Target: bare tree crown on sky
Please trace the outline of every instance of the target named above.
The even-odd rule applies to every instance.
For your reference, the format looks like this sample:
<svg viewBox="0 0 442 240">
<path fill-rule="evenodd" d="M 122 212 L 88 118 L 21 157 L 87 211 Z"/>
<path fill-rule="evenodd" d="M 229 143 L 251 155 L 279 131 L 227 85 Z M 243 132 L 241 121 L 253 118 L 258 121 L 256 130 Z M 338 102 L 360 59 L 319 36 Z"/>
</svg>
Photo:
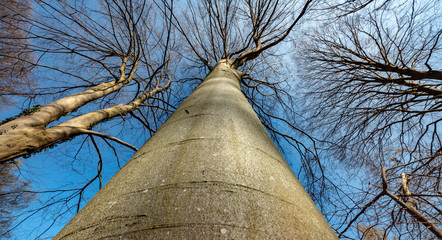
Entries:
<svg viewBox="0 0 442 240">
<path fill-rule="evenodd" d="M 349 185 L 359 185 L 360 190 L 350 191 L 346 198 L 338 192 L 338 197 L 332 199 L 347 206 L 343 211 L 345 216 L 337 231 L 344 237 L 349 229 L 360 222 L 365 226 L 381 228 L 385 236 L 405 236 L 415 239 L 426 239 L 432 236 L 441 237 L 441 197 L 440 193 L 442 148 L 440 134 L 442 86 L 441 55 L 441 32 L 440 4 L 436 1 L 423 1 L 389 2 L 379 7 L 366 8 L 355 14 L 343 16 L 338 21 L 325 24 L 323 28 L 310 32 L 303 44 L 302 64 L 306 67 L 303 84 L 308 92 L 308 98 L 311 102 L 311 126 L 317 129 L 323 137 L 322 147 L 329 149 L 325 153 L 334 154 L 333 160 L 338 160 L 354 169 L 347 177 L 362 171 L 367 174 L 358 181 L 349 181 Z M 349 208 L 348 200 L 353 201 Z M 349 187 L 343 184 L 343 188 Z"/>
<path fill-rule="evenodd" d="M 98 0 L 93 3 L 84 1 L 30 1 L 32 8 L 0 3 L 0 10 L 6 13 L 1 19 L 0 48 L 0 101 L 23 104 L 23 113 L 13 116 L 5 111 L 1 116 L 7 119 L 0 126 L 0 161 L 4 163 L 25 157 L 41 161 L 48 156 L 64 160 L 65 171 L 85 177 L 80 184 L 61 189 L 35 189 L 35 193 L 51 195 L 45 206 L 68 206 L 61 212 L 78 211 L 88 198 L 89 189 L 99 190 L 108 177 L 105 173 L 113 158 L 119 166 L 154 133 L 183 100 L 220 60 L 226 60 L 230 67 L 242 72 L 241 89 L 275 142 L 296 166 L 297 175 L 341 238 L 365 238 L 369 235 L 423 239 L 436 235 L 441 227 L 440 190 L 441 158 L 440 123 L 441 117 L 440 4 L 434 0 L 400 2 L 388 0 L 332 1 L 205 0 L 199 1 Z M 287 61 L 287 53 L 294 53 L 294 62 Z M 58 215 L 48 222 L 58 222 Z M 307 111 L 300 111 L 305 104 Z"/>
</svg>

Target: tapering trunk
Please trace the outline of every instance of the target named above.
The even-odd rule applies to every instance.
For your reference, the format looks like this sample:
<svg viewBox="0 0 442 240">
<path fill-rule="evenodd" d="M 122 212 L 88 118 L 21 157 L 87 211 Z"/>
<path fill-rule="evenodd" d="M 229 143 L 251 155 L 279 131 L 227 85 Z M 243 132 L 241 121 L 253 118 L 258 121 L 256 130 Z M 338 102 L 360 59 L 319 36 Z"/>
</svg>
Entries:
<svg viewBox="0 0 442 240">
<path fill-rule="evenodd" d="M 54 239 L 234 239 L 338 239 L 277 149 L 248 102 L 240 91 L 240 74 L 224 62 L 219 62 L 203 82 L 182 104 L 157 132 L 81 211 L 58 234 Z"/>
</svg>

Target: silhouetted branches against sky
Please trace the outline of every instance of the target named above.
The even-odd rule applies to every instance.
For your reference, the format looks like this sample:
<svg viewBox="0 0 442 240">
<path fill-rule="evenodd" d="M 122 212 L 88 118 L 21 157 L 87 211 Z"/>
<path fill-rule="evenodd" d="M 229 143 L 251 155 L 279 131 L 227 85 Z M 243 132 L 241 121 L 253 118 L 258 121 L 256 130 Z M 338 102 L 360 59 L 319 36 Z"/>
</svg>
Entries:
<svg viewBox="0 0 442 240">
<path fill-rule="evenodd" d="M 26 62 L 33 58 L 27 48 L 28 41 L 25 32 L 20 28 L 26 28 L 27 24 L 22 19 L 29 16 L 30 1 L 20 1 L 12 0 L 8 1 L 2 0 L 0 3 L 0 110 L 6 110 L 15 103 L 9 95 L 20 94 L 25 88 L 28 92 L 31 88 L 31 65 Z M 13 224 L 16 217 L 16 212 L 27 207 L 29 203 L 34 199 L 35 195 L 26 191 L 30 189 L 30 182 L 25 181 L 17 176 L 20 162 L 9 164 L 0 164 L 0 237 L 10 237 L 8 230 Z"/>
<path fill-rule="evenodd" d="M 419 211 L 440 228 L 441 210 L 437 207 L 442 201 L 440 194 L 442 142 L 440 136 L 442 109 L 441 33 L 440 6 L 437 1 L 428 0 L 386 4 L 383 9 L 365 9 L 353 15 L 349 15 L 334 23 L 325 24 L 324 28 L 310 34 L 303 44 L 303 65 L 307 69 L 303 75 L 311 103 L 312 127 L 316 128 L 327 142 L 320 146 L 325 147 L 338 159 L 353 167 L 356 172 L 368 172 L 366 176 L 359 181 L 362 186 L 352 189 L 362 202 L 352 204 L 356 207 L 344 209 L 342 215 L 349 216 L 339 228 L 345 232 L 352 223 L 355 228 L 358 221 L 366 221 L 368 227 L 376 226 L 388 236 L 406 236 L 416 239 L 424 239 L 431 235 L 421 220 L 403 209 L 395 198 L 416 201 Z M 391 195 L 378 198 L 378 194 L 385 189 L 381 187 L 380 166 L 381 162 L 385 167 L 386 181 Z M 405 193 L 403 183 L 405 179 L 411 192 Z M 361 196 L 367 194 L 364 200 Z"/>
<path fill-rule="evenodd" d="M 313 1 L 309 0 L 301 1 L 269 1 L 227 0 L 219 1 L 205 0 L 203 1 L 188 1 L 187 9 L 189 13 L 182 16 L 177 14 L 173 15 L 175 20 L 174 24 L 184 37 L 189 56 L 186 57 L 197 66 L 204 66 L 210 69 L 214 66 L 219 59 L 229 59 L 233 61 L 231 65 L 237 68 L 249 61 L 253 60 L 269 49 L 282 42 L 290 33 L 308 11 Z M 171 10 L 175 1 L 170 1 L 162 0 Z"/>
<path fill-rule="evenodd" d="M 3 0 L 0 3 L 0 102 L 1 104 L 0 109 L 4 109 L 4 107 L 11 104 L 9 96 L 14 94 L 21 95 L 24 90 L 28 92 L 32 89 L 32 82 L 30 79 L 32 65 L 27 62 L 32 60 L 32 55 L 28 47 L 29 41 L 25 29 L 29 27 L 24 18 L 29 17 L 31 1 Z"/>
<path fill-rule="evenodd" d="M 30 187 L 30 182 L 21 180 L 17 175 L 18 165 L 19 163 L 16 164 L 4 164 L 0 165 L 0 233 L 0 237 L 6 237 L 6 238 L 11 236 L 8 230 L 12 226 L 17 214 L 15 213 L 19 210 L 26 208 L 31 201 L 35 199 L 35 194 L 29 191 Z"/>
<path fill-rule="evenodd" d="M 314 10 L 325 7 L 319 1 L 209 0 L 180 2 L 169 0 L 147 1 L 113 0 L 73 1 L 35 1 L 31 16 L 20 16 L 27 27 L 12 23 L 8 25 L 21 28 L 27 38 L 26 47 L 34 58 L 14 58 L 32 67 L 33 78 L 39 80 L 28 105 L 41 104 L 25 115 L 0 126 L 0 141 L 11 145 L 15 152 L 0 150 L 0 158 L 7 161 L 26 154 L 34 153 L 76 136 L 78 151 L 67 158 L 77 162 L 78 152 L 89 145 L 89 155 L 98 156 L 94 161 L 94 171 L 81 186 L 59 191 L 64 197 L 55 198 L 46 205 L 64 203 L 69 211 L 80 206 L 84 190 L 102 178 L 102 167 L 106 165 L 105 148 L 118 158 L 120 144 L 133 150 L 151 136 L 185 94 L 178 93 L 178 88 L 170 89 L 171 84 L 191 92 L 188 79 L 202 79 L 219 60 L 227 59 L 231 67 L 243 72 L 242 90 L 277 144 L 290 155 L 302 163 L 298 175 L 318 204 L 329 186 L 343 201 L 334 203 L 335 215 L 350 214 L 338 223 L 336 229 L 341 232 L 351 223 L 359 224 L 359 215 L 365 218 L 367 230 L 385 219 L 383 204 L 393 213 L 400 213 L 388 230 L 379 224 L 379 232 L 387 234 L 400 232 L 398 225 L 407 215 L 383 196 L 371 204 L 367 212 L 357 214 L 380 193 L 380 170 L 370 175 L 385 159 L 397 157 L 400 165 L 385 164 L 389 190 L 404 199 L 398 185 L 393 184 L 404 173 L 414 179 L 407 182 L 415 199 L 433 194 L 430 186 L 438 187 L 439 135 L 437 131 L 439 108 L 439 66 L 440 34 L 434 34 L 437 27 L 424 13 L 423 5 L 400 5 L 395 15 L 391 12 L 392 1 L 336 1 L 331 9 L 338 12 L 317 18 L 330 18 L 325 29 L 312 34 L 306 45 L 309 50 L 296 57 L 306 56 L 306 74 L 300 79 L 294 73 L 293 67 L 284 56 L 289 51 L 287 42 L 293 37 L 302 38 L 298 26 Z M 335 144 L 327 145 L 348 163 L 365 167 L 372 182 L 361 187 L 364 191 L 355 193 L 326 183 L 324 168 L 318 157 L 317 139 L 300 127 L 300 121 L 316 121 L 321 136 Z M 318 110 L 313 114 L 304 116 L 297 111 L 304 103 L 294 92 L 293 78 L 309 83 L 313 94 L 310 99 Z M 428 203 L 425 211 L 434 219 L 437 210 Z M 181 66 L 187 66 L 194 74 L 187 74 Z M 421 182 L 423 174 L 431 180 Z M 184 64 L 176 67 L 182 58 Z M 117 134 L 126 141 L 116 139 Z M 410 138 L 416 134 L 423 138 Z M 415 222 L 404 226 L 411 228 Z"/>
<path fill-rule="evenodd" d="M 32 7 L 24 11 L 14 11 L 14 17 L 20 21 L 1 21 L 2 27 L 13 29 L 21 34 L 19 41 L 14 42 L 2 32 L 0 38 L 8 44 L 8 51 L 15 50 L 10 46 L 26 50 L 26 54 L 13 53 L 14 67 L 19 63 L 24 62 L 27 70 L 32 69 L 32 79 L 38 82 L 32 92 L 17 88 L 11 94 L 21 95 L 33 93 L 28 100 L 29 106 L 36 105 L 25 110 L 23 114 L 8 119 L 0 124 L 0 163 L 13 161 L 19 157 L 29 157 L 53 147 L 58 148 L 58 144 L 76 137 L 80 145 L 72 146 L 73 152 L 72 156 L 58 153 L 65 162 L 72 161 L 72 167 L 78 159 L 77 153 L 89 145 L 93 146 L 89 155 L 98 157 L 96 170 L 96 175 L 82 183 L 67 190 L 59 189 L 44 190 L 36 189 L 34 193 L 53 194 L 41 205 L 23 213 L 21 220 L 27 219 L 38 212 L 63 209 L 59 214 L 68 212 L 72 209 L 79 209 L 84 199 L 83 193 L 97 182 L 101 185 L 103 165 L 108 163 L 102 159 L 103 152 L 110 151 L 118 161 L 127 146 L 132 151 L 147 140 L 173 108 L 173 104 L 170 100 L 170 88 L 174 66 L 179 60 L 174 56 L 175 38 L 170 19 L 171 14 L 158 12 L 151 1 L 125 1 L 96 0 L 98 1 L 34 1 Z M 4 81 L 12 85 L 15 79 L 5 75 Z M 118 127 L 119 136 L 112 136 L 113 125 Z M 53 219 L 54 223 L 60 216 L 56 214 Z M 7 65 L 6 71 L 15 70 Z M 3 58 L 6 53 L 2 50 L 0 54 Z M 124 124 L 128 126 L 126 130 L 120 126 Z M 129 134 L 135 128 L 139 130 Z M 105 123 L 111 121 L 112 125 Z M 87 160 L 94 162 L 93 158 Z"/>
<path fill-rule="evenodd" d="M 205 74 L 221 59 L 228 59 L 232 67 L 243 72 L 242 89 L 263 123 L 281 150 L 290 148 L 296 152 L 296 156 L 302 165 L 298 174 L 301 179 L 314 198 L 319 201 L 324 185 L 324 177 L 321 164 L 317 156 L 314 139 L 296 125 L 300 116 L 295 114 L 296 110 L 295 100 L 291 94 L 292 90 L 287 80 L 291 80 L 292 74 L 281 56 L 285 55 L 278 52 L 278 45 L 283 44 L 290 34 L 296 34 L 295 28 L 299 25 L 302 18 L 308 13 L 314 1 L 269 1 L 227 0 L 219 1 L 206 0 L 202 1 L 187 1 L 186 12 L 175 11 L 173 24 L 182 35 L 183 39 L 182 45 L 185 50 L 183 56 L 189 65 L 200 69 L 199 79 L 203 79 Z M 177 4 L 177 1 L 163 1 L 170 11 Z"/>
<path fill-rule="evenodd" d="M 2 125 L 3 136 L 15 139 L 0 157 L 5 161 L 37 151 L 61 141 L 83 134 L 94 134 L 101 137 L 106 135 L 91 132 L 90 128 L 101 122 L 127 114 L 140 108 L 150 106 L 141 104 L 149 102 L 154 96 L 158 96 L 169 87 L 171 79 L 167 72 L 172 59 L 171 52 L 173 47 L 171 25 L 165 22 L 155 22 L 151 4 L 144 1 L 99 1 L 99 8 L 91 9 L 85 4 L 70 5 L 64 2 L 52 2 L 38 1 L 33 19 L 28 18 L 28 24 L 32 26 L 31 30 L 26 34 L 31 36 L 34 45 L 30 47 L 39 60 L 30 62 L 45 81 L 44 87 L 36 89 L 36 96 L 40 93 L 53 95 L 56 100 L 43 106 L 31 116 L 24 116 Z M 90 102 L 98 103 L 100 107 L 96 110 L 81 108 Z M 63 122 L 58 119 L 75 110 L 76 116 Z M 42 127 L 47 135 L 55 134 L 49 138 L 38 138 L 37 136 Z M 29 126 L 31 121 L 34 133 L 21 140 L 25 136 L 19 132 L 32 130 Z M 160 104 L 155 110 L 166 108 L 160 101 L 152 101 L 151 105 L 155 107 Z M 26 145 L 19 143 L 22 141 L 34 142 Z M 45 129 L 50 123 L 54 126 Z M 168 17 L 159 15 L 160 19 Z M 143 124 L 150 125 L 149 121 Z"/>
</svg>

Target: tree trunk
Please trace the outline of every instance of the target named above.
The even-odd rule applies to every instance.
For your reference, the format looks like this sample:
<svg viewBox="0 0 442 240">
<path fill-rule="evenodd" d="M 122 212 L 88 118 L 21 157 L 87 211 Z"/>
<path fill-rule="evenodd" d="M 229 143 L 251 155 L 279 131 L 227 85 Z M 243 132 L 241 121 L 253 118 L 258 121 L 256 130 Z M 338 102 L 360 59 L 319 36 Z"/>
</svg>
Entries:
<svg viewBox="0 0 442 240">
<path fill-rule="evenodd" d="M 190 95 L 156 133 L 108 183 L 58 234 L 54 239 L 255 239 L 338 239 L 277 149 L 260 121 L 240 90 L 240 73 L 232 68 L 224 61 L 220 61 L 199 87 Z"/>
</svg>

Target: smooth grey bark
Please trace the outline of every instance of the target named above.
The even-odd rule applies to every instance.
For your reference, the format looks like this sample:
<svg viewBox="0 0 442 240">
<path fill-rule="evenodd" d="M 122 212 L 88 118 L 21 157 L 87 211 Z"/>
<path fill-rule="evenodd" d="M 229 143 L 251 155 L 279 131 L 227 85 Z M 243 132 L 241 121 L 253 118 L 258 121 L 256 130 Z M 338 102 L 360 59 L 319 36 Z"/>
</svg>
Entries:
<svg viewBox="0 0 442 240">
<path fill-rule="evenodd" d="M 220 61 L 198 88 L 190 95 L 156 133 L 106 185 L 59 233 L 54 239 L 314 239 L 338 239 L 277 149 L 252 108 L 240 91 L 240 73 L 232 68 L 224 61 Z"/>
</svg>

